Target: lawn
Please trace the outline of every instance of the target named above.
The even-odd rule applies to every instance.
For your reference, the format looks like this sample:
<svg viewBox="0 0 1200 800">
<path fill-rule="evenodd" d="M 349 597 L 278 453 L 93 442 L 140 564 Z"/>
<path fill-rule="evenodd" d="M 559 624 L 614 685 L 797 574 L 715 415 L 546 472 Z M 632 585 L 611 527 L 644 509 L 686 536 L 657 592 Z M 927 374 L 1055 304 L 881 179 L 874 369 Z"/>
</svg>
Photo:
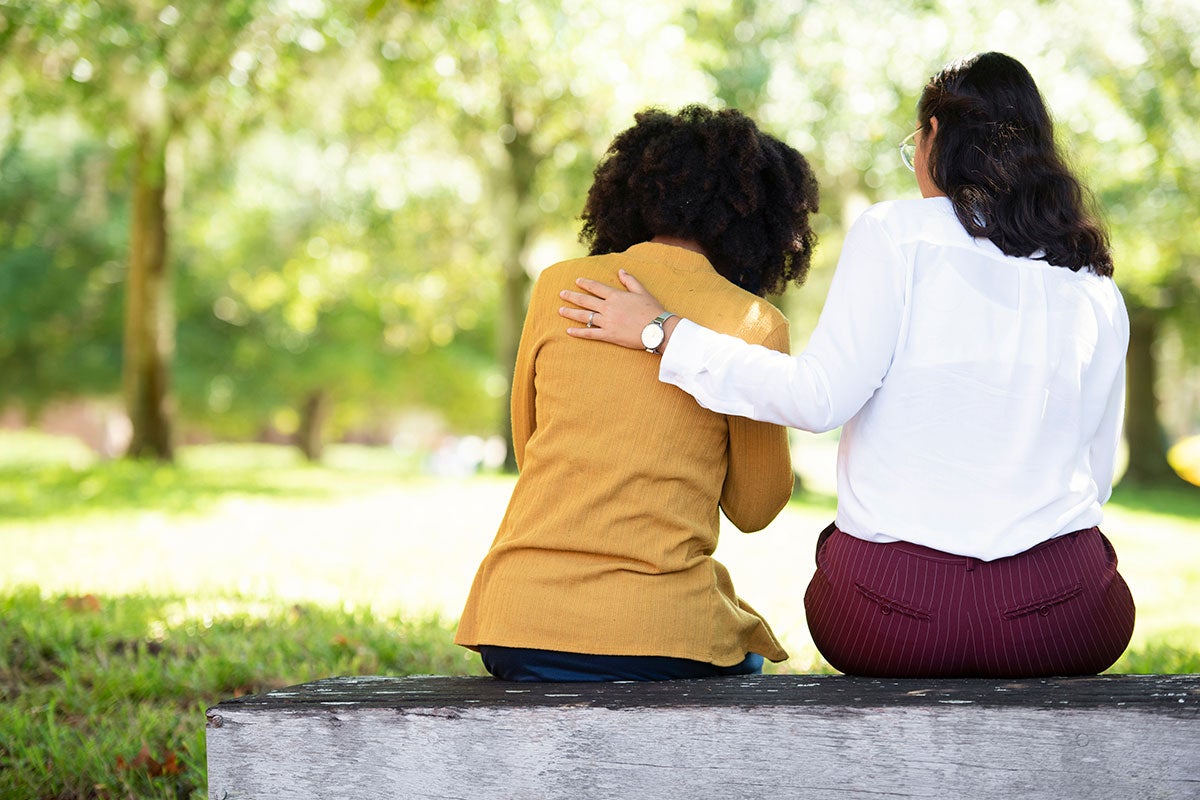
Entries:
<svg viewBox="0 0 1200 800">
<path fill-rule="evenodd" d="M 422 478 L 412 458 L 359 448 L 334 448 L 325 467 L 304 466 L 287 448 L 221 446 L 184 449 L 179 466 L 97 462 L 72 442 L 24 434 L 0 433 L 0 798 L 205 798 L 203 710 L 223 698 L 333 674 L 478 673 L 478 658 L 450 644 L 454 624 L 476 566 L 492 538 L 511 489 L 511 478 L 438 479 Z M 1162 492 L 1118 490 L 1105 525 L 1139 605 L 1134 643 L 1114 672 L 1200 672 L 1200 490 Z M 742 594 L 771 621 L 793 656 L 778 670 L 826 670 L 806 633 L 801 605 L 816 534 L 832 516 L 829 440 L 812 439 L 797 448 L 797 460 L 813 493 L 799 498 L 765 531 L 747 537 L 727 530 L 717 555 L 728 565 Z"/>
</svg>

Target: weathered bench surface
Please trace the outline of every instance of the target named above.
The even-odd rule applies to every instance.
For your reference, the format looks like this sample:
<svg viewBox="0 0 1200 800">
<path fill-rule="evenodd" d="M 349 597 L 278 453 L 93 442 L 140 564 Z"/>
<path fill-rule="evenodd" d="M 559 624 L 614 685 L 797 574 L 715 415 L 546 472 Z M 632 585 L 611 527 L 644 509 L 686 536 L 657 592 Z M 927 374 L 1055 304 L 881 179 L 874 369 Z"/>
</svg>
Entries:
<svg viewBox="0 0 1200 800">
<path fill-rule="evenodd" d="M 1022 681 L 968 680 L 873 680 L 844 676 L 769 676 L 655 683 L 575 684 L 515 684 L 484 678 L 336 678 L 223 702 L 207 714 L 210 798 L 609 798 L 651 796 L 658 798 L 754 797 L 817 798 L 1200 798 L 1200 675 L 1120 676 Z"/>
</svg>

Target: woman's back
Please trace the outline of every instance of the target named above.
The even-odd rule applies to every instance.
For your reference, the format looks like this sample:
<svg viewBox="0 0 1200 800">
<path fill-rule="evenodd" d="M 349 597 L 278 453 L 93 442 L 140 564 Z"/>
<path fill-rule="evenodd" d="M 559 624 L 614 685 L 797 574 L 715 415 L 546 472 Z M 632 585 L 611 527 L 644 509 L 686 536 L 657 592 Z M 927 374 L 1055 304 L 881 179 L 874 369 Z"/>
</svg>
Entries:
<svg viewBox="0 0 1200 800">
<path fill-rule="evenodd" d="M 621 253 L 584 258 L 552 266 L 540 276 L 530 305 L 514 382 L 514 440 L 522 473 L 495 542 L 481 567 L 461 622 L 457 642 L 470 645 L 486 644 L 604 654 L 663 655 L 722 664 L 736 663 L 753 651 L 777 660 L 786 656 L 764 622 L 738 599 L 725 569 L 711 557 L 717 543 L 720 505 L 739 528 L 756 531 L 770 522 L 790 497 L 792 476 L 784 429 L 705 411 L 681 391 L 657 382 L 656 360 L 615 347 L 599 353 L 561 330 L 558 295 L 580 273 L 611 281 L 618 268 L 635 269 L 681 309 L 718 329 L 786 351 L 787 323 L 774 306 L 728 283 L 700 254 L 663 244 L 643 243 Z"/>
<path fill-rule="evenodd" d="M 1114 445 L 1121 418 L 1123 361 L 1129 331 L 1124 306 L 1113 280 L 1052 265 L 1040 260 L 1005 256 L 989 241 L 968 236 L 945 197 L 880 204 L 865 215 L 897 250 L 905 273 L 889 284 L 902 295 L 885 301 L 898 310 L 893 356 L 880 387 L 845 428 L 842 436 L 871 444 L 857 450 L 854 464 L 842 464 L 844 489 L 839 492 L 839 525 L 876 540 L 899 538 L 939 549 L 991 559 L 1019 552 L 1053 535 L 1098 525 L 1112 479 L 1114 447 L 1094 447 L 1098 432 L 1112 431 L 1105 439 Z M 821 353 L 822 342 L 815 334 L 813 346 Z M 865 268 L 883 268 L 880 261 Z"/>
</svg>

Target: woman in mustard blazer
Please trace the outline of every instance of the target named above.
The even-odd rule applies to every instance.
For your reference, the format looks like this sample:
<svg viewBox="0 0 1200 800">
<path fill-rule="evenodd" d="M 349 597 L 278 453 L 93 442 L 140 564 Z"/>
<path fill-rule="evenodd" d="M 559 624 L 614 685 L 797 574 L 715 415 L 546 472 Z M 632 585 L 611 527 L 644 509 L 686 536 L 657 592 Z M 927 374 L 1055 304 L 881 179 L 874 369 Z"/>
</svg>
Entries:
<svg viewBox="0 0 1200 800">
<path fill-rule="evenodd" d="M 763 296 L 804 280 L 815 240 L 807 216 L 817 209 L 818 187 L 805 158 L 736 111 L 691 106 L 674 115 L 651 109 L 636 115 L 636 124 L 616 138 L 597 169 L 582 217 L 590 256 L 550 266 L 537 280 L 529 306 L 514 375 L 512 409 L 515 453 L 521 472 L 499 531 L 474 580 L 455 641 L 482 653 L 485 666 L 497 677 L 515 680 L 651 680 L 760 672 L 764 657 L 777 661 L 788 657 L 766 623 L 736 592 L 727 570 L 712 557 L 718 541 L 719 509 L 743 532 L 764 528 L 788 502 L 793 478 L 784 428 L 702 410 L 683 392 L 657 382 L 656 364 L 620 348 L 594 349 L 565 333 L 558 318 L 559 295 L 579 274 L 612 282 L 620 269 L 634 271 L 678 312 L 719 330 L 786 353 L 789 343 L 787 321 Z M 662 319 L 647 325 L 644 346 L 652 350 L 660 343 Z"/>
</svg>

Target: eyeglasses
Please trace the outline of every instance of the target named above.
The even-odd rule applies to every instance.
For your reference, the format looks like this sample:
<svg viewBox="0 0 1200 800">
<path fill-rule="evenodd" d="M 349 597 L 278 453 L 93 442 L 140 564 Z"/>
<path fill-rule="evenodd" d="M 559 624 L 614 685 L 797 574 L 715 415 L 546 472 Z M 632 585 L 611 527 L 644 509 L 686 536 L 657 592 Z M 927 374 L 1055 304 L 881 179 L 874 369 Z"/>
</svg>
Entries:
<svg viewBox="0 0 1200 800">
<path fill-rule="evenodd" d="M 915 172 L 915 158 L 917 150 L 917 145 L 915 139 L 919 129 L 909 134 L 899 145 L 900 156 L 905 166 L 911 171 Z"/>
</svg>

